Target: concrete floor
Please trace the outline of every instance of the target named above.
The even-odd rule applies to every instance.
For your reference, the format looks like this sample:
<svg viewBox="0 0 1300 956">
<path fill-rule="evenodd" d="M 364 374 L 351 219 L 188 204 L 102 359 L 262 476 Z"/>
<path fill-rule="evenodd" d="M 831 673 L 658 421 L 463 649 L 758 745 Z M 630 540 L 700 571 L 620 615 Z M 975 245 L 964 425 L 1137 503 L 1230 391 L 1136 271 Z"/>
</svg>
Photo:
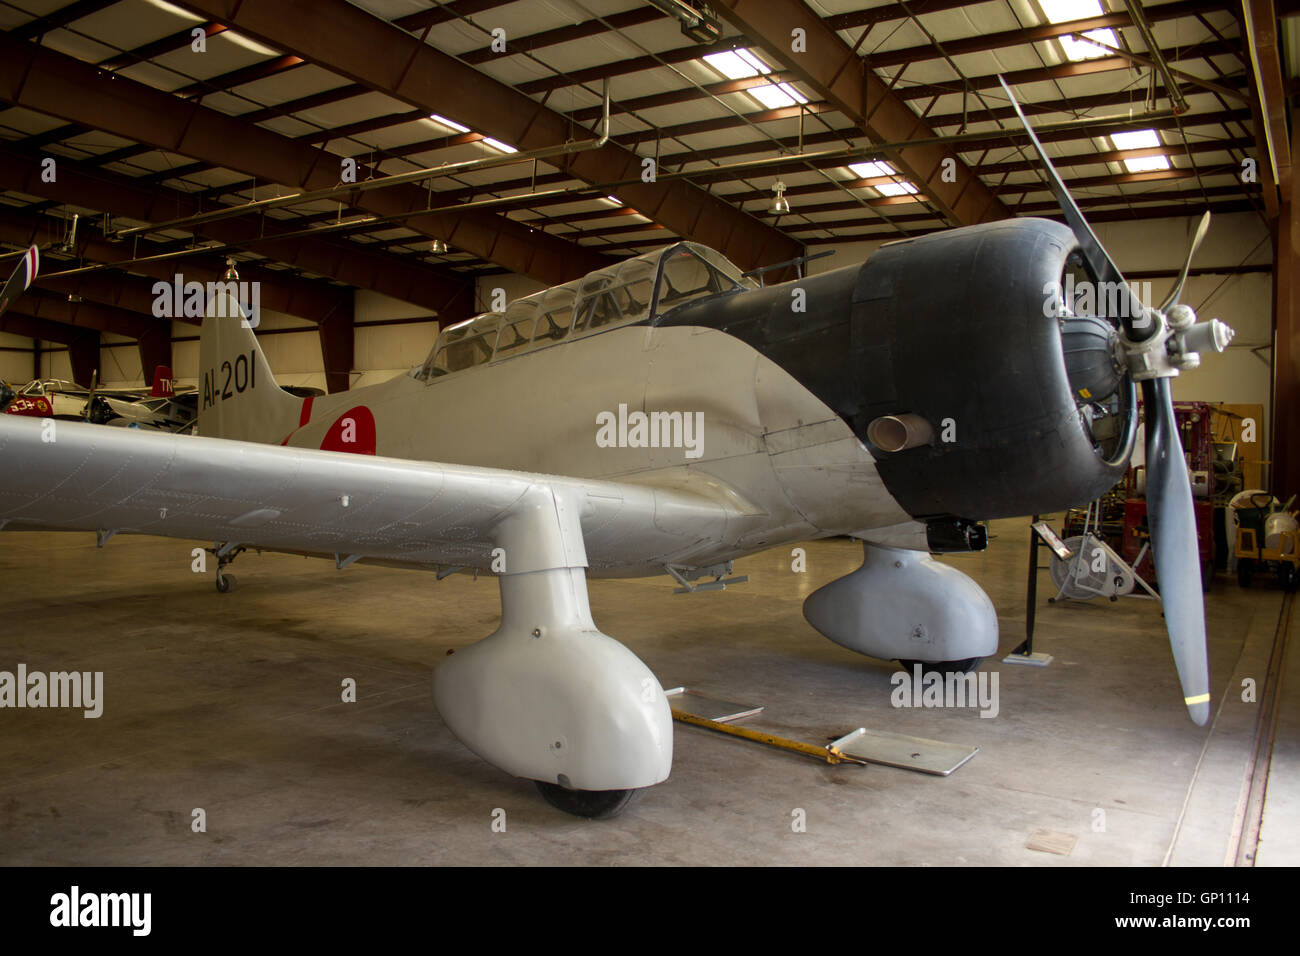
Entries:
<svg viewBox="0 0 1300 956">
<path fill-rule="evenodd" d="M 669 579 L 595 582 L 591 589 L 595 621 L 646 661 L 663 683 L 768 708 L 746 724 L 818 744 L 860 726 L 980 746 L 975 758 L 947 779 L 882 767 L 838 767 L 678 725 L 673 774 L 612 822 L 569 818 L 543 802 L 531 783 L 506 776 L 467 752 L 445 729 L 430 699 L 430 673 L 448 652 L 491 632 L 499 610 L 495 582 L 357 566 L 339 572 L 327 563 L 288 556 L 245 554 L 234 566 L 240 587 L 226 596 L 191 569 L 190 543 L 118 536 L 100 551 L 88 535 L 6 533 L 0 540 L 0 670 L 91 670 L 105 673 L 105 709 L 98 721 L 64 710 L 0 710 L 0 864 L 667 864 L 1138 865 L 1222 863 L 1231 839 L 1258 706 L 1239 700 L 1242 675 L 1263 679 L 1282 594 L 1262 586 L 1246 592 L 1222 576 L 1207 604 L 1217 713 L 1211 732 L 1187 719 L 1156 605 L 1143 599 L 1049 607 L 1047 574 L 1041 577 L 1036 647 L 1057 658 L 1047 669 L 984 663 L 1000 674 L 1000 715 L 982 720 L 975 710 L 895 710 L 890 703 L 892 665 L 856 655 L 821 638 L 800 616 L 801 600 L 816 587 L 858 567 L 861 548 L 843 539 L 808 545 L 808 573 L 792 573 L 787 550 L 737 563 L 751 581 L 723 592 L 674 597 Z M 989 552 L 950 559 L 984 586 L 1000 612 L 1003 654 L 1022 640 L 1027 521 L 997 522 Z M 1297 863 L 1295 830 L 1265 817 L 1270 863 Z M 1041 828 L 1078 838 L 1068 856 L 1032 851 L 1025 844 Z M 1285 771 L 1269 800 L 1295 807 L 1298 753 L 1284 748 Z M 340 703 L 341 680 L 356 679 L 358 702 Z M 206 833 L 191 832 L 193 809 L 206 811 Z M 791 832 L 795 808 L 806 813 L 806 833 Z M 505 833 L 491 827 L 497 809 L 505 810 Z"/>
</svg>

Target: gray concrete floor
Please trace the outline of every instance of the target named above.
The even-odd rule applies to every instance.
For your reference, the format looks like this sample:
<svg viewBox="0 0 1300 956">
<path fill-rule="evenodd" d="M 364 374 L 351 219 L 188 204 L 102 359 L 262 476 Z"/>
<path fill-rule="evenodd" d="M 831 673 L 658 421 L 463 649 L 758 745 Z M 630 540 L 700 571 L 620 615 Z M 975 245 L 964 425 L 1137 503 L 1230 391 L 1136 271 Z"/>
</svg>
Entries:
<svg viewBox="0 0 1300 956">
<path fill-rule="evenodd" d="M 984 663 L 1000 675 L 1000 715 L 982 720 L 976 710 L 901 710 L 890 707 L 891 664 L 858 656 L 823 639 L 800 616 L 801 600 L 816 587 L 858 567 L 861 548 L 844 539 L 808 545 L 808 572 L 792 573 L 787 550 L 737 563 L 751 581 L 723 592 L 674 597 L 669 579 L 592 583 L 595 621 L 645 660 L 664 684 L 767 707 L 746 725 L 819 744 L 859 726 L 979 746 L 975 758 L 947 779 L 882 767 L 839 767 L 678 725 L 673 774 L 612 822 L 579 821 L 547 806 L 532 787 L 483 763 L 449 735 L 430 700 L 431 671 L 447 653 L 491 632 L 499 612 L 495 582 L 358 566 L 338 572 L 328 563 L 286 556 L 246 554 L 234 565 L 240 587 L 226 596 L 191 569 L 190 543 L 118 536 L 100 551 L 88 535 L 7 533 L 0 537 L 0 669 L 104 671 L 105 707 L 98 721 L 64 710 L 0 710 L 0 864 L 665 864 L 1158 865 L 1163 862 L 1221 864 L 1230 841 L 1257 712 L 1238 692 L 1242 675 L 1262 678 L 1282 595 L 1265 587 L 1244 591 L 1222 576 L 1207 602 L 1217 711 L 1212 731 L 1195 727 L 1186 716 L 1156 604 L 1143 600 L 1048 606 L 1048 575 L 1042 574 L 1036 648 L 1056 656 L 1047 669 Z M 996 522 L 989 552 L 949 559 L 982 583 L 999 610 L 1004 654 L 1022 640 L 1027 522 Z M 1028 850 L 1025 844 L 1041 828 L 1078 838 L 1068 856 Z M 1285 836 L 1271 844 L 1271 862 L 1297 862 Z M 341 680 L 356 679 L 358 702 L 340 703 Z M 190 828 L 195 807 L 206 812 L 206 833 Z M 806 832 L 791 831 L 796 808 L 806 814 Z M 505 811 L 505 833 L 491 827 L 497 809 Z M 1297 753 L 1282 754 L 1294 779 Z"/>
</svg>

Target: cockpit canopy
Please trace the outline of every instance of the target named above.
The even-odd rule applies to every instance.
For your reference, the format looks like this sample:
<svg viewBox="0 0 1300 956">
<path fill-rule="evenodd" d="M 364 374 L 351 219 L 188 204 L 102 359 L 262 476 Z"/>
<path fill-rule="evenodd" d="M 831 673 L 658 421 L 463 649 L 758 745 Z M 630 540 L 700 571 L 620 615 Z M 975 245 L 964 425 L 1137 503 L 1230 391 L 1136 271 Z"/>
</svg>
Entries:
<svg viewBox="0 0 1300 956">
<path fill-rule="evenodd" d="M 485 313 L 442 330 L 426 362 L 412 374 L 425 380 L 471 367 L 509 358 L 564 341 L 627 325 L 653 321 L 677 307 L 702 298 L 757 287 L 754 281 L 743 276 L 738 268 L 714 250 L 692 242 L 681 242 L 590 273 L 582 278 L 516 300 L 501 313 Z"/>
</svg>

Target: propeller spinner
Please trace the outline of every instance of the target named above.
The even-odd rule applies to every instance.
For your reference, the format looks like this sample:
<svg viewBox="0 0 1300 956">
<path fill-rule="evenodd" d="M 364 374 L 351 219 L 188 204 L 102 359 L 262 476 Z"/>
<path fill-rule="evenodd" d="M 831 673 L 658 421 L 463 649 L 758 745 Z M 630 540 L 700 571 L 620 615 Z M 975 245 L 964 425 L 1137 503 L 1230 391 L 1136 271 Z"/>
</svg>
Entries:
<svg viewBox="0 0 1300 956">
<path fill-rule="evenodd" d="M 1143 306 L 1097 238 L 1048 157 L 1005 80 L 998 77 L 1048 175 L 1049 185 L 1078 241 L 1085 268 L 1094 282 L 1121 283 L 1125 294 L 1118 316 L 1107 317 L 1121 332 L 1117 340 L 1128 375 L 1142 385 L 1146 419 L 1147 508 L 1153 556 L 1173 656 L 1191 720 L 1202 727 L 1209 719 L 1210 689 L 1199 553 L 1190 479 L 1175 420 L 1170 382 L 1172 377 L 1199 364 L 1201 350 L 1224 351 L 1234 331 L 1218 319 L 1199 323 L 1193 310 L 1179 301 L 1193 258 L 1208 229 L 1210 212 L 1203 215 L 1176 285 L 1158 309 Z"/>
</svg>

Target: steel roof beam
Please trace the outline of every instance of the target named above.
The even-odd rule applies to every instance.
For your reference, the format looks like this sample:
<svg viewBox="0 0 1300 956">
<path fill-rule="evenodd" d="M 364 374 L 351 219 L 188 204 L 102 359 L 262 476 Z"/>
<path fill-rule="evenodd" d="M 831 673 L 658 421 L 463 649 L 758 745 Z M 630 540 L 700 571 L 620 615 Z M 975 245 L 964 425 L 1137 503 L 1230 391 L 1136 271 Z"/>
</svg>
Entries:
<svg viewBox="0 0 1300 956">
<path fill-rule="evenodd" d="M 116 4 L 120 0 L 78 0 L 8 31 L 10 35 L 20 39 L 31 39 L 43 36 L 45 33 L 65 27 L 79 19 L 101 11 Z"/>
<path fill-rule="evenodd" d="M 990 51 L 1055 39 L 1072 34 L 1107 28 L 1115 29 L 1132 26 L 1132 18 L 1125 11 L 1058 23 L 1048 23 L 994 33 L 977 34 L 943 41 L 943 53 L 930 43 L 871 54 L 868 60 L 872 68 L 876 69 L 941 58 L 946 54 L 952 56 Z M 1221 0 L 1174 0 L 1174 2 L 1145 6 L 1148 20 L 1156 23 L 1230 8 Z"/>
<path fill-rule="evenodd" d="M 425 266 L 408 265 L 368 251 L 362 247 L 314 238 L 250 243 L 252 250 L 302 269 L 375 291 L 451 316 L 464 317 L 471 315 L 473 288 L 460 279 Z M 56 182 L 43 182 L 40 156 L 0 146 L 0 181 L 10 189 L 143 222 L 155 221 L 181 214 L 201 211 L 196 199 L 184 192 L 136 182 L 127 176 L 87 167 L 71 159 L 58 159 Z M 267 308 L 316 320 L 339 303 L 339 298 L 322 292 L 319 282 L 265 273 Z M 198 233 L 221 242 L 240 242 L 289 230 L 274 221 L 230 221 L 203 224 Z M 96 261 L 115 262 L 131 258 L 133 248 L 155 253 L 157 245 L 141 239 L 141 245 L 94 243 Z M 131 269 L 165 279 L 178 270 L 178 262 L 134 263 Z M 199 253 L 192 267 L 195 271 L 220 274 L 219 261 Z"/>
<path fill-rule="evenodd" d="M 1277 217 L 1281 205 L 1292 201 L 1292 161 L 1287 116 L 1287 95 L 1274 0 L 1242 0 L 1242 9 L 1239 14 L 1251 75 L 1251 104 L 1264 188 L 1265 205 L 1270 219 Z"/>
<path fill-rule="evenodd" d="M 136 339 L 155 329 L 162 320 L 143 316 L 130 310 L 88 301 L 70 302 L 66 296 L 37 289 L 29 289 L 15 305 L 26 315 L 48 321 L 106 332 Z"/>
<path fill-rule="evenodd" d="M 220 277 L 226 271 L 223 258 L 196 254 L 183 260 L 132 263 L 130 271 L 150 277 L 145 280 L 113 270 L 56 278 L 39 275 L 37 285 L 149 313 L 143 290 L 152 288 L 151 278 L 171 281 L 178 270 L 187 273 L 187 277 L 204 281 Z M 260 267 L 252 263 L 239 263 L 242 279 L 262 282 L 261 299 L 267 309 L 316 321 L 321 317 L 351 305 L 352 291 Z M 5 206 L 0 209 L 0 240 L 21 248 L 33 244 L 43 247 L 61 241 L 64 223 L 52 217 L 32 214 Z M 96 263 L 114 263 L 129 257 L 133 248 L 143 256 L 162 251 L 166 247 L 143 239 L 135 245 L 104 240 L 88 222 L 78 233 L 73 258 Z M 60 264 L 48 258 L 43 266 L 47 273 L 60 270 Z M 4 154 L 0 152 L 0 177 L 9 172 Z M 105 193 L 101 191 L 94 196 L 102 202 Z"/>
<path fill-rule="evenodd" d="M 834 106 L 870 138 L 890 143 L 934 136 L 934 131 L 878 76 L 868 64 L 801 0 L 719 0 L 714 9 L 758 46 L 783 69 L 794 71 L 808 87 Z M 939 144 L 902 148 L 889 154 L 899 171 L 935 203 L 954 224 L 967 225 L 1007 217 L 1010 212 L 950 146 Z M 799 30 L 805 45 L 796 51 L 792 38 Z"/>
<path fill-rule="evenodd" d="M 280 47 L 426 112 L 463 118 L 477 130 L 526 152 L 582 136 L 564 116 L 404 32 L 400 28 L 342 0 L 261 0 L 255 5 L 232 0 L 185 0 L 185 5 L 274 46 Z M 745 269 L 798 256 L 803 250 L 781 233 L 686 182 L 637 182 L 618 188 L 619 198 L 684 236 L 713 247 Z M 642 169 L 641 156 L 611 144 L 594 150 L 550 160 L 579 179 L 591 183 L 639 179 Z M 299 29 L 307 16 L 314 18 L 314 30 Z M 370 51 L 387 50 L 385 57 L 374 57 Z"/>
<path fill-rule="evenodd" d="M 106 74 L 91 65 L 59 53 L 0 35 L 0 98 L 36 111 L 93 126 L 106 132 L 293 187 L 309 189 L 330 187 L 339 182 L 342 158 L 117 75 Z M 531 230 L 504 217 L 473 212 L 421 216 L 413 228 L 519 272 L 546 282 L 565 281 L 607 264 L 607 259 L 592 250 Z M 429 197 L 419 186 L 401 186 L 360 196 L 354 205 L 382 216 L 424 210 Z M 311 5 L 312 17 L 320 12 Z"/>
</svg>

